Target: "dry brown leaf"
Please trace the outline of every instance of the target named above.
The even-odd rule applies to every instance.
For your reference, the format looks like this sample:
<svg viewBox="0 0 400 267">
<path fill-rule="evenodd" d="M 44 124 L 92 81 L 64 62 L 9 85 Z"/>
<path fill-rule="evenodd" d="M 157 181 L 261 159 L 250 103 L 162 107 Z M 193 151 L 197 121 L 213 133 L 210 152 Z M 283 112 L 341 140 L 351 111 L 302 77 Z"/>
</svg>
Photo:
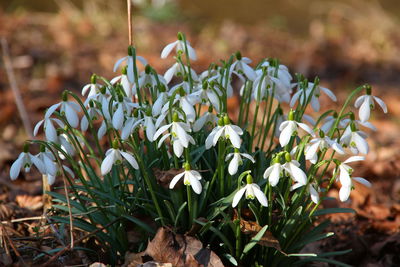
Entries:
<svg viewBox="0 0 400 267">
<path fill-rule="evenodd" d="M 169 187 L 169 185 L 174 176 L 184 171 L 184 169 L 172 169 L 164 171 L 157 168 L 154 168 L 153 171 L 156 178 L 158 184 L 159 184 L 163 187 L 168 189 Z"/>
<path fill-rule="evenodd" d="M 287 255 L 282 250 L 279 242 L 268 229 L 261 238 L 258 244 L 268 247 L 272 247 L 279 251 L 280 253 Z M 240 227 L 241 231 L 245 234 L 251 235 L 253 238 L 262 228 L 257 222 L 251 221 L 247 221 L 242 218 L 240 220 Z M 234 219 L 235 221 L 237 218 L 237 213 L 235 210 Z"/>
<path fill-rule="evenodd" d="M 37 210 L 43 207 L 42 196 L 21 195 L 20 195 L 17 195 L 16 197 L 16 201 L 19 206 L 30 210 Z"/>
<path fill-rule="evenodd" d="M 159 264 L 171 264 L 175 267 L 198 267 L 202 266 L 217 267 L 223 267 L 222 262 L 215 253 L 208 249 L 203 247 L 202 243 L 194 237 L 175 234 L 171 231 L 165 228 L 159 228 L 153 240 L 148 243 L 148 247 L 144 252 L 136 254 L 127 254 L 124 266 L 126 267 L 141 266 L 147 266 L 142 264 L 152 260 Z"/>
</svg>

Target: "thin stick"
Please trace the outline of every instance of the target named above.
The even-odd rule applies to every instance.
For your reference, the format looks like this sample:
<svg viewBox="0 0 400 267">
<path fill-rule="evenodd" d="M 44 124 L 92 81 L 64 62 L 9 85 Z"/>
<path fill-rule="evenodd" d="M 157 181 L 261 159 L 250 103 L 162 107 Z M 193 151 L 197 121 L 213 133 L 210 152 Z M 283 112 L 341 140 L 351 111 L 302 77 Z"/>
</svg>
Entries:
<svg viewBox="0 0 400 267">
<path fill-rule="evenodd" d="M 131 0 L 127 0 L 127 4 L 128 20 L 128 27 L 129 45 L 132 46 L 133 46 L 133 38 L 132 21 L 132 5 Z"/>
<path fill-rule="evenodd" d="M 27 135 L 30 139 L 33 139 L 32 132 L 31 124 L 26 110 L 24 104 L 22 100 L 21 94 L 15 78 L 12 66 L 12 63 L 9 51 L 7 42 L 5 38 L 1 38 L 1 43 L 3 55 L 3 59 L 6 71 L 11 88 L 12 89 L 16 104 L 25 130 Z"/>
</svg>

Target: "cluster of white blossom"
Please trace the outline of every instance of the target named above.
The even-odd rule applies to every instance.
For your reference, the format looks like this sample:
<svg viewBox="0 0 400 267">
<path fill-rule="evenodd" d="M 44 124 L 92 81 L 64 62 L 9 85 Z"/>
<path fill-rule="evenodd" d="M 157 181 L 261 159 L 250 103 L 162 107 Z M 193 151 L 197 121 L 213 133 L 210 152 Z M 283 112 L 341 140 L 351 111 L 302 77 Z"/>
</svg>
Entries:
<svg viewBox="0 0 400 267">
<path fill-rule="evenodd" d="M 279 105 L 288 105 L 293 108 L 297 105 L 305 105 L 309 102 L 316 113 L 320 110 L 319 98 L 322 91 L 335 102 L 337 98 L 330 90 L 312 82 L 305 84 L 292 82 L 293 79 L 286 66 L 264 61 L 255 68 L 250 66 L 251 60 L 237 53 L 230 63 L 224 62 L 221 67 L 214 65 L 198 75 L 189 64 L 183 64 L 183 55 L 187 55 L 187 59 L 197 60 L 196 50 L 179 34 L 178 40 L 168 45 L 162 50 L 161 58 L 167 58 L 175 48 L 177 61 L 163 75 L 159 75 L 149 66 L 144 58 L 135 55 L 130 48 L 127 56 L 118 60 L 114 67 L 114 72 L 121 68 L 121 75 L 113 78 L 109 84 L 100 85 L 96 75 L 92 76 L 91 83 L 83 87 L 81 95 L 86 95 L 84 106 L 86 115 L 80 120 L 78 115 L 82 110 L 81 106 L 69 100 L 65 92 L 61 102 L 50 107 L 41 121 L 35 126 L 34 136 L 43 125 L 46 141 L 60 145 L 63 152 L 60 157 L 73 156 L 76 151 L 69 137 L 57 129 L 69 127 L 86 132 L 93 122 L 102 120 L 96 136 L 101 139 L 112 129 L 118 132 L 122 140 L 128 140 L 141 129 L 149 142 L 155 142 L 158 147 L 164 146 L 172 148 L 168 155 L 183 160 L 185 170 L 173 178 L 169 186 L 171 190 L 183 176 L 185 185 L 190 185 L 195 193 L 200 194 L 202 190 L 201 176 L 199 172 L 192 169 L 185 156 L 185 150 L 192 146 L 204 145 L 207 150 L 223 141 L 228 148 L 224 158 L 228 165 L 228 173 L 232 176 L 236 175 L 243 161 L 255 162 L 254 155 L 243 147 L 242 137 L 246 129 L 233 124 L 227 114 L 226 99 L 233 96 L 233 76 L 244 84 L 240 90 L 242 98 L 248 95 L 248 101 L 262 102 L 272 96 Z M 299 145 L 292 149 L 301 128 L 310 139 L 301 152 L 311 164 L 317 164 L 328 151 L 355 155 L 342 162 L 336 161 L 338 177 L 341 183 L 340 200 L 346 201 L 354 185 L 353 180 L 369 185 L 365 179 L 352 176 L 353 169 L 347 163 L 365 159 L 357 154 L 368 154 L 367 135 L 359 127 L 375 128 L 368 120 L 375 101 L 387 112 L 387 108 L 382 100 L 371 95 L 371 89 L 367 87 L 367 94 L 358 98 L 354 106 L 359 109 L 359 120 L 355 120 L 354 113 L 345 118 L 338 118 L 337 114 L 327 116 L 316 124 L 312 117 L 306 114 L 297 115 L 294 109 L 290 109 L 287 115 L 280 114 L 276 116 L 274 128 L 281 148 L 270 161 L 270 166 L 266 166 L 263 178 L 267 179 L 270 186 L 275 187 L 283 177 L 289 177 L 293 180 L 292 191 L 305 185 L 310 194 L 313 202 L 319 203 L 319 185 L 308 177 L 305 170 L 295 158 Z M 32 155 L 25 149 L 12 166 L 10 172 L 11 179 L 17 179 L 21 168 L 28 172 L 33 163 L 42 174 L 48 175 L 50 184 L 54 182 L 54 178 L 59 172 L 59 167 L 54 155 L 45 149 L 37 155 Z M 101 175 L 107 175 L 114 165 L 126 160 L 134 169 L 140 169 L 136 157 L 130 152 L 126 151 L 116 142 L 112 142 L 112 147 L 106 153 L 101 165 Z M 234 196 L 232 206 L 236 206 L 244 194 L 247 199 L 257 198 L 263 207 L 268 205 L 267 197 L 249 174 L 246 179 L 246 185 L 240 188 Z M 202 130 L 210 131 L 204 144 L 197 144 L 193 134 Z M 143 72 L 137 72 L 137 61 L 144 66 Z M 178 76 L 180 82 L 171 86 L 172 82 Z M 311 126 L 301 121 L 303 117 Z M 65 117 L 65 121 L 60 119 L 60 115 Z"/>
</svg>

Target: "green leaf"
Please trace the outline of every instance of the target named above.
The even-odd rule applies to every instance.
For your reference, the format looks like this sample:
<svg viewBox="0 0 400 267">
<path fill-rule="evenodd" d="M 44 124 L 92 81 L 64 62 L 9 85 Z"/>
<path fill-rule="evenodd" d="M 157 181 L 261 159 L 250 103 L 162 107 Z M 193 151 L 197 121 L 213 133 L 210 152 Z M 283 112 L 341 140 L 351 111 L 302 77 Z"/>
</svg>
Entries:
<svg viewBox="0 0 400 267">
<path fill-rule="evenodd" d="M 238 266 L 238 264 L 236 260 L 231 254 L 226 253 L 221 255 L 224 257 L 231 263 L 235 266 Z"/>
<path fill-rule="evenodd" d="M 265 225 L 250 241 L 244 248 L 243 251 L 241 258 L 243 258 L 245 254 L 247 254 L 261 239 L 264 235 L 267 229 L 268 229 L 268 225 Z"/>
<path fill-rule="evenodd" d="M 299 261 L 294 264 L 297 265 L 302 265 L 306 263 L 313 262 L 324 262 L 334 264 L 337 266 L 346 267 L 352 267 L 352 266 L 341 262 L 336 260 L 324 258 L 318 257 L 309 257 L 311 258 L 304 259 Z"/>
<path fill-rule="evenodd" d="M 210 230 L 215 234 L 223 241 L 224 245 L 228 246 L 229 249 L 232 254 L 233 252 L 233 247 L 231 243 L 228 239 L 221 231 L 216 228 L 212 226 L 210 226 Z M 199 224 L 203 226 L 208 223 L 200 221 L 196 219 L 194 221 Z"/>
<path fill-rule="evenodd" d="M 339 213 L 355 213 L 355 211 L 353 209 L 349 208 L 326 208 L 328 209 L 323 209 L 315 211 L 313 215 L 312 213 L 312 216 L 319 216 L 328 214 Z"/>
<path fill-rule="evenodd" d="M 187 205 L 187 202 L 184 202 L 180 207 L 178 211 L 177 215 L 175 219 L 174 226 L 176 227 L 178 223 L 178 221 L 184 210 Z"/>
</svg>

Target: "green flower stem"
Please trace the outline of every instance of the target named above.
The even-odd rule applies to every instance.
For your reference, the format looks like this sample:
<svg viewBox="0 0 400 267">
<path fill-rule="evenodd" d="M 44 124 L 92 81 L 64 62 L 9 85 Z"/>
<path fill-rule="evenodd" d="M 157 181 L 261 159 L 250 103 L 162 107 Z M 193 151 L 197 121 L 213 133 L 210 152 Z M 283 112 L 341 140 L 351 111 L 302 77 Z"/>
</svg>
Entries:
<svg viewBox="0 0 400 267">
<path fill-rule="evenodd" d="M 188 203 L 187 207 L 188 205 L 189 217 L 189 226 L 192 225 L 194 216 L 193 211 L 192 195 L 190 185 L 188 185 L 186 186 L 187 196 Z"/>
<path fill-rule="evenodd" d="M 237 220 L 235 222 L 236 229 L 235 230 L 235 235 L 236 243 L 235 250 L 236 258 L 238 259 L 240 258 L 242 249 L 241 248 L 241 241 L 242 243 L 241 236 L 240 222 L 241 218 L 241 201 L 238 206 L 237 216 Z"/>
<path fill-rule="evenodd" d="M 245 107 L 246 109 L 245 103 L 246 101 L 245 96 L 249 88 L 249 81 L 246 81 L 244 85 L 243 96 L 240 100 L 239 110 L 238 125 L 239 126 L 241 127 L 242 126 L 242 122 L 244 111 Z"/>
<path fill-rule="evenodd" d="M 191 73 L 191 67 L 189 55 L 188 51 L 186 38 L 185 34 L 182 34 L 185 48 L 186 64 L 187 62 L 188 72 L 188 76 L 190 87 L 190 93 L 192 93 L 193 87 L 193 79 Z"/>
<path fill-rule="evenodd" d="M 137 146 L 136 142 L 131 145 L 133 145 L 135 149 L 134 150 L 135 157 L 137 161 L 142 174 L 147 186 L 154 204 L 157 212 L 160 218 L 161 222 L 162 225 L 165 226 L 165 223 L 163 215 L 156 195 L 155 194 L 153 187 L 153 183 L 151 181 L 142 158 L 140 155 L 138 155 L 139 150 Z"/>
<path fill-rule="evenodd" d="M 272 93 L 270 96 L 269 93 L 267 99 L 268 105 L 267 122 L 267 124 L 264 130 L 264 134 L 262 140 L 261 148 L 259 149 L 263 150 L 264 148 L 265 142 L 270 129 L 272 123 L 271 116 L 273 101 L 274 96 L 275 92 L 275 84 L 274 84 L 272 89 Z M 279 108 L 279 105 L 278 106 Z"/>
</svg>

